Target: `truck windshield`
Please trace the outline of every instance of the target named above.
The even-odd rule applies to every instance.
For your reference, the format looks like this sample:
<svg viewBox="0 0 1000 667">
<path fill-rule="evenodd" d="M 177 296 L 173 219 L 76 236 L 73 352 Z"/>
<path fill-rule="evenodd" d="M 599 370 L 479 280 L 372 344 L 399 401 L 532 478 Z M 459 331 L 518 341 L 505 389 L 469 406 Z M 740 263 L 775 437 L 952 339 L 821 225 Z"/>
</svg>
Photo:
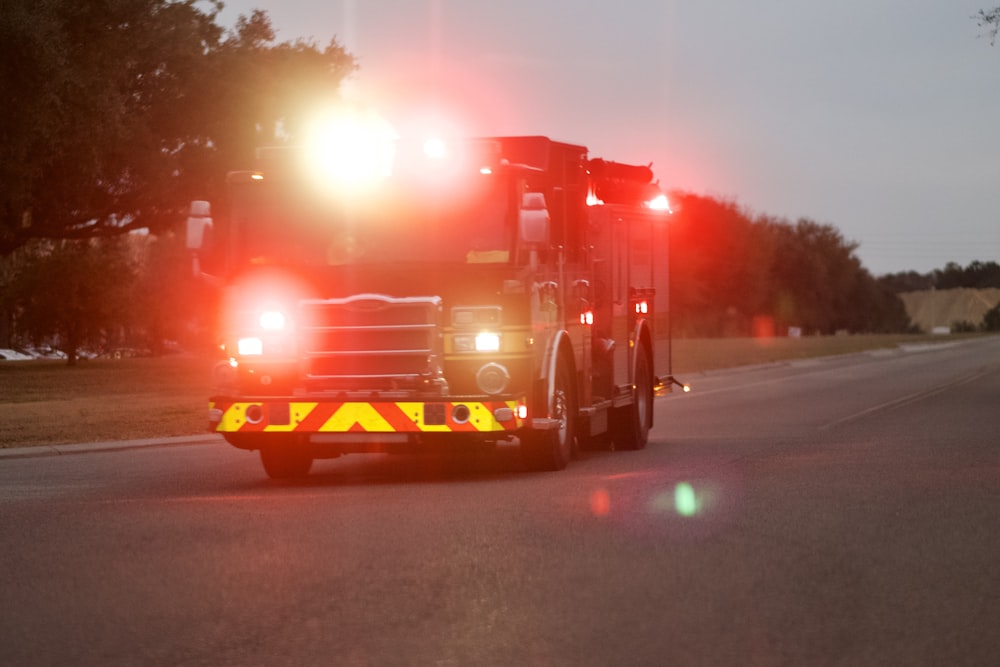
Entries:
<svg viewBox="0 0 1000 667">
<path fill-rule="evenodd" d="M 506 263 L 512 255 L 513 231 L 508 180 L 499 175 L 478 173 L 450 184 L 447 192 L 440 188 L 422 190 L 390 182 L 371 196 L 347 200 L 318 195 L 304 184 L 287 181 L 251 181 L 231 185 L 233 259 L 239 265 L 255 264 L 306 265 L 310 266 L 409 262 Z"/>
</svg>

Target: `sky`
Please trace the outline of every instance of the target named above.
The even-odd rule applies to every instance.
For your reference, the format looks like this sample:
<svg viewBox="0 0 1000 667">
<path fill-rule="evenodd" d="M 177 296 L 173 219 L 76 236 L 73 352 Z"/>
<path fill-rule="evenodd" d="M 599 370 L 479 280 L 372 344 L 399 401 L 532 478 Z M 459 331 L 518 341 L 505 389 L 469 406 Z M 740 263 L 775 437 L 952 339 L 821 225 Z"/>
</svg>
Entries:
<svg viewBox="0 0 1000 667">
<path fill-rule="evenodd" d="M 735 202 L 753 215 L 767 215 L 792 222 L 805 218 L 836 227 L 873 275 L 913 270 L 924 274 L 949 262 L 1000 261 L 1000 40 L 995 46 L 973 17 L 978 10 L 1000 5 L 1000 0 L 711 0 L 226 0 L 220 22 L 227 27 L 256 7 L 267 11 L 279 41 L 312 40 L 322 47 L 334 39 L 356 57 L 360 66 L 350 81 L 348 94 L 381 111 L 402 132 L 432 122 L 447 122 L 467 136 L 530 134 L 587 146 L 592 157 L 652 166 L 663 187 Z"/>
</svg>

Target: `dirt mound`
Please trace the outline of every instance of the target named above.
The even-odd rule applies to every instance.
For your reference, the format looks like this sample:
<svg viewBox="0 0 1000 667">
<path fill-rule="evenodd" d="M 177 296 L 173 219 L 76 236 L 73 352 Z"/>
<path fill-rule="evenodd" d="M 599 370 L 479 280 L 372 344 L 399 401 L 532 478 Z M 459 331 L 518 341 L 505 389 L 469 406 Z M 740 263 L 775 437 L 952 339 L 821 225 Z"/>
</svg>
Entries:
<svg viewBox="0 0 1000 667">
<path fill-rule="evenodd" d="M 982 322 L 984 314 L 1000 302 L 1000 288 L 975 289 L 967 288 L 944 290 L 929 290 L 903 293 L 899 295 L 903 301 L 911 321 L 922 330 L 929 333 L 940 327 L 952 327 L 957 322 L 968 322 L 978 327 Z"/>
</svg>

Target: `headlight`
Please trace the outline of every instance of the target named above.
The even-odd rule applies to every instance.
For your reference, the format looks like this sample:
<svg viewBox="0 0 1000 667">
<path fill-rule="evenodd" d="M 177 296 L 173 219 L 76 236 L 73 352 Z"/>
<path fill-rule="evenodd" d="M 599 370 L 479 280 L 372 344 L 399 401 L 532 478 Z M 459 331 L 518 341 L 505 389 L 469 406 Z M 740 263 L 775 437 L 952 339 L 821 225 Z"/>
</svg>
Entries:
<svg viewBox="0 0 1000 667">
<path fill-rule="evenodd" d="M 454 345 L 455 352 L 498 352 L 500 349 L 500 334 L 492 332 L 483 332 L 474 336 L 470 334 L 466 335 L 455 335 L 453 339 Z"/>
<path fill-rule="evenodd" d="M 240 356 L 258 356 L 263 354 L 263 343 L 262 339 L 255 337 L 249 337 L 245 338 L 242 338 L 237 341 L 237 350 Z"/>
<path fill-rule="evenodd" d="M 504 366 L 496 363 L 488 363 L 479 369 L 476 375 L 477 386 L 485 393 L 492 395 L 500 394 L 508 387 L 510 380 L 510 374 Z"/>
<path fill-rule="evenodd" d="M 476 335 L 475 342 L 475 349 L 479 352 L 496 352 L 500 350 L 500 338 L 499 334 L 491 332 L 483 332 Z"/>
</svg>

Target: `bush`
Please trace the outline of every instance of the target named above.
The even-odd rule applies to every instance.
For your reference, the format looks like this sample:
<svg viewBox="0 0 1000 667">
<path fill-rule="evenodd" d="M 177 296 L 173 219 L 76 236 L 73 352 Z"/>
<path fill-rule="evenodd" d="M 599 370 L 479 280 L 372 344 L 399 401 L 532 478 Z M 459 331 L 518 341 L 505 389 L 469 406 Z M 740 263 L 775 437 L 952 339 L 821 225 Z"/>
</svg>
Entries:
<svg viewBox="0 0 1000 667">
<path fill-rule="evenodd" d="M 952 323 L 950 328 L 952 333 L 975 333 L 979 328 L 971 322 L 962 320 L 964 321 L 956 321 Z"/>
<path fill-rule="evenodd" d="M 985 331 L 993 332 L 1000 331 L 1000 302 L 998 304 L 985 313 L 983 318 L 982 327 Z"/>
</svg>

